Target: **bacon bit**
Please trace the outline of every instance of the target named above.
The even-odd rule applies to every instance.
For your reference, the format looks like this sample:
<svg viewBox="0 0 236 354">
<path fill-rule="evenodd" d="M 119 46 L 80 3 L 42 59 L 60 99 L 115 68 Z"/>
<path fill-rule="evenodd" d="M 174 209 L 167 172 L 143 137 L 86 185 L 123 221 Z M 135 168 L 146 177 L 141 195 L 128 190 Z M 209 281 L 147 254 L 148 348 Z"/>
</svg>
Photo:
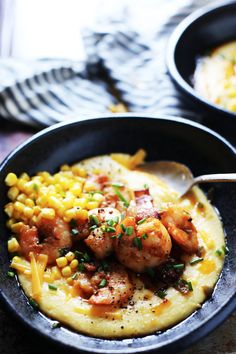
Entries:
<svg viewBox="0 0 236 354">
<path fill-rule="evenodd" d="M 148 187 L 147 189 L 140 190 L 138 191 L 134 191 L 135 199 L 137 206 L 137 212 L 136 221 L 138 221 L 148 217 L 151 217 L 158 218 L 158 213 L 156 209 L 154 208 L 153 203 L 153 199 L 150 194 Z"/>
</svg>

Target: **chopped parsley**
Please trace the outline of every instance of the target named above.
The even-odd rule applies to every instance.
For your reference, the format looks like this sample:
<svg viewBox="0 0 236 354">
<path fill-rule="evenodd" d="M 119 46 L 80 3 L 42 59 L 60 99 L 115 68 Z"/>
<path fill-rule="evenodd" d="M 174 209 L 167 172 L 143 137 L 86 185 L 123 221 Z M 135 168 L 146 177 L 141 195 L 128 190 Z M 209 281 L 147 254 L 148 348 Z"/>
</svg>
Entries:
<svg viewBox="0 0 236 354">
<path fill-rule="evenodd" d="M 155 292 L 155 293 L 159 298 L 164 299 L 165 298 L 167 294 L 167 290 L 165 289 L 161 289 Z"/>
</svg>

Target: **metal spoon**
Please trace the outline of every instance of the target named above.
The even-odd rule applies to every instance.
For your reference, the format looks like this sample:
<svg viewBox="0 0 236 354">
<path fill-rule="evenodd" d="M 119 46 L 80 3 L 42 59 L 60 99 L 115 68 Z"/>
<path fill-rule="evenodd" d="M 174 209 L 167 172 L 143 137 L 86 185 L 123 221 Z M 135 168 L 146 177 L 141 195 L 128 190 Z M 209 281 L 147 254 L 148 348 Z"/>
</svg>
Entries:
<svg viewBox="0 0 236 354">
<path fill-rule="evenodd" d="M 139 167 L 141 170 L 146 172 L 151 173 L 162 179 L 171 187 L 175 190 L 180 193 L 180 197 L 187 193 L 195 184 L 210 182 L 236 182 L 236 173 L 224 173 L 204 175 L 198 177 L 194 177 L 189 169 L 183 164 L 171 161 L 158 161 L 156 162 L 147 162 Z"/>
</svg>

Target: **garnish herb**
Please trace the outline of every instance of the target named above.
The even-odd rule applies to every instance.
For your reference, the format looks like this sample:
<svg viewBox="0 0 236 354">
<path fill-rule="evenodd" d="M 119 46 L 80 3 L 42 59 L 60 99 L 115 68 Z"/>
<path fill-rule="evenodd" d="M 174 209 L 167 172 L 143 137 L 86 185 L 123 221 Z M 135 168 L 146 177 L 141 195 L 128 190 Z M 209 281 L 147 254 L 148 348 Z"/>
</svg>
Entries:
<svg viewBox="0 0 236 354">
<path fill-rule="evenodd" d="M 155 294 L 162 299 L 164 299 L 165 298 L 167 294 L 167 290 L 165 289 L 161 289 L 157 291 L 156 292 Z"/>
<path fill-rule="evenodd" d="M 64 248 L 59 249 L 59 255 L 62 257 L 66 255 L 70 250 L 70 249 L 66 247 Z"/>
<path fill-rule="evenodd" d="M 86 251 L 83 255 L 83 259 L 85 262 L 89 262 L 90 261 L 90 257 Z"/>
<path fill-rule="evenodd" d="M 90 215 L 90 222 L 91 222 L 96 225 L 99 225 L 99 221 L 96 215 L 95 214 L 91 214 L 93 215 Z"/>
<path fill-rule="evenodd" d="M 57 290 L 57 286 L 56 286 L 52 284 L 48 284 L 49 291 L 50 290 L 56 291 Z"/>
<path fill-rule="evenodd" d="M 113 187 L 116 195 L 118 196 L 120 200 L 124 203 L 125 207 L 128 207 L 129 205 L 129 203 L 126 199 L 122 194 L 119 189 L 119 187 L 115 186 L 117 187 Z"/>
<path fill-rule="evenodd" d="M 77 236 L 79 232 L 78 233 L 78 229 L 74 228 L 72 228 L 71 232 L 72 236 Z"/>
<path fill-rule="evenodd" d="M 144 218 L 140 220 L 136 223 L 139 225 L 143 223 L 148 219 L 146 218 Z"/>
<path fill-rule="evenodd" d="M 126 226 L 125 228 L 124 224 L 120 224 L 120 226 L 123 232 L 126 232 Z"/>
<path fill-rule="evenodd" d="M 134 231 L 132 226 L 128 226 L 125 231 L 125 234 L 128 236 L 132 235 L 133 231 Z"/>
<path fill-rule="evenodd" d="M 124 187 L 124 184 L 120 182 L 114 182 L 116 183 L 112 183 L 112 187 L 118 187 L 119 188 Z"/>
<path fill-rule="evenodd" d="M 106 227 L 106 232 L 111 233 L 111 232 L 115 232 L 117 230 L 113 227 Z"/>
<path fill-rule="evenodd" d="M 189 291 L 193 291 L 193 287 L 191 281 L 187 282 L 188 288 L 189 286 Z"/>
<path fill-rule="evenodd" d="M 76 273 L 74 273 L 71 278 L 74 280 L 76 280 L 78 278 L 78 274 Z"/>
<path fill-rule="evenodd" d="M 190 260 L 190 265 L 194 265 L 204 260 L 203 258 L 199 258 L 195 259 L 191 261 Z"/>
<path fill-rule="evenodd" d="M 15 274 L 13 271 L 8 271 L 7 273 L 7 277 L 11 279 L 14 278 Z"/>
<path fill-rule="evenodd" d="M 30 297 L 29 300 L 28 299 L 30 305 L 36 310 L 40 309 L 39 308 L 39 305 L 38 304 L 34 299 Z"/>
<path fill-rule="evenodd" d="M 198 202 L 197 204 L 197 208 L 200 209 L 204 209 L 204 204 L 202 202 Z"/>
<path fill-rule="evenodd" d="M 99 284 L 98 287 L 101 288 L 105 287 L 107 283 L 107 281 L 104 277 Z"/>
<path fill-rule="evenodd" d="M 175 269 L 183 269 L 184 268 L 184 264 L 174 264 L 173 267 Z"/>
<path fill-rule="evenodd" d="M 220 257 L 222 256 L 223 252 L 219 249 L 218 248 L 215 252 L 216 255 Z"/>
<path fill-rule="evenodd" d="M 96 225 L 94 225 L 89 228 L 90 230 L 94 230 L 99 226 Z"/>
<path fill-rule="evenodd" d="M 78 270 L 79 272 L 83 272 L 85 269 L 84 263 L 80 263 L 78 266 Z"/>
<path fill-rule="evenodd" d="M 116 235 L 112 235 L 111 238 L 114 239 L 116 238 Z M 121 235 L 122 235 L 122 234 L 121 233 Z"/>
<path fill-rule="evenodd" d="M 33 185 L 34 192 L 35 190 L 37 192 L 39 190 L 39 186 L 35 183 Z"/>
<path fill-rule="evenodd" d="M 148 184 L 144 184 L 144 188 L 147 189 L 149 189 L 149 185 Z"/>
<path fill-rule="evenodd" d="M 227 254 L 229 250 L 228 249 L 224 244 L 222 247 L 222 249 L 225 255 L 226 254 Z"/>
<path fill-rule="evenodd" d="M 123 235 L 121 232 L 117 237 L 117 239 L 121 239 Z"/>
<path fill-rule="evenodd" d="M 51 327 L 53 329 L 59 328 L 61 326 L 60 322 L 57 321 L 53 323 Z"/>
<path fill-rule="evenodd" d="M 134 246 L 138 248 L 138 250 L 142 250 L 142 241 L 139 237 L 135 237 L 133 240 L 133 242 Z"/>
<path fill-rule="evenodd" d="M 147 234 L 143 234 L 142 237 L 145 241 L 148 237 L 148 235 Z"/>
</svg>

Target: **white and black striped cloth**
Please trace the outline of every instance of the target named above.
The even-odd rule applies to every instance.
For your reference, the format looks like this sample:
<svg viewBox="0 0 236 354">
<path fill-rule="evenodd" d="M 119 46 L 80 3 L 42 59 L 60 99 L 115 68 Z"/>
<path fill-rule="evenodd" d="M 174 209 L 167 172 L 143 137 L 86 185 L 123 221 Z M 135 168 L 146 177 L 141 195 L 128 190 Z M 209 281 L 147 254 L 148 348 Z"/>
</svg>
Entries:
<svg viewBox="0 0 236 354">
<path fill-rule="evenodd" d="M 26 124 L 40 127 L 71 119 L 78 120 L 92 114 L 100 114 L 109 112 L 109 106 L 120 101 L 125 103 L 131 112 L 148 112 L 174 115 L 178 115 L 197 120 L 197 115 L 181 100 L 168 75 L 165 63 L 165 49 L 169 36 L 178 23 L 190 13 L 209 2 L 209 0 L 172 0 L 168 1 L 163 0 L 163 6 L 170 5 L 170 2 L 178 4 L 178 11 L 162 22 L 151 35 L 145 36 L 136 29 L 131 28 L 128 18 L 112 19 L 107 19 L 91 30 L 85 30 L 83 35 L 87 58 L 86 62 L 76 62 L 68 60 L 40 60 L 32 62 L 16 61 L 12 59 L 0 60 L 0 116 L 9 120 L 22 122 Z"/>
</svg>

